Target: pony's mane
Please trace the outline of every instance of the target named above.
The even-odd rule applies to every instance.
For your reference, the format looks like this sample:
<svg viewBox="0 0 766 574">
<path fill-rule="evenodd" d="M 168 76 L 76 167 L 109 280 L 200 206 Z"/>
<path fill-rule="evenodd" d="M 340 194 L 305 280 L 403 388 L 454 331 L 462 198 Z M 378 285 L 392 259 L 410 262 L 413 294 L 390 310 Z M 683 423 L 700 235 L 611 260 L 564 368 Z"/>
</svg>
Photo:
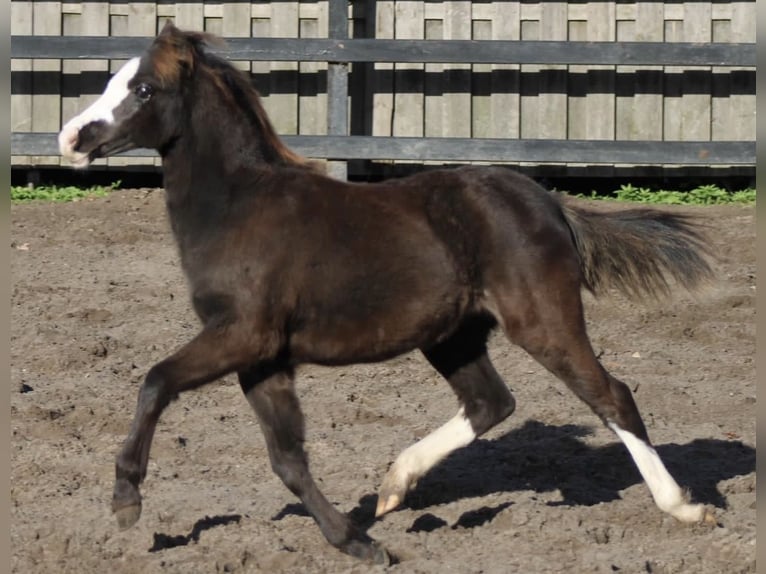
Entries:
<svg viewBox="0 0 766 574">
<path fill-rule="evenodd" d="M 209 47 L 225 47 L 225 40 L 210 33 L 191 31 L 183 31 L 168 24 L 156 39 L 151 50 L 154 73 L 163 85 L 178 84 L 185 69 L 206 73 L 228 102 L 244 113 L 250 123 L 260 135 L 267 162 L 320 171 L 319 164 L 302 157 L 291 150 L 282 142 L 270 121 L 262 104 L 260 96 L 247 75 L 226 60 L 206 50 Z"/>
</svg>

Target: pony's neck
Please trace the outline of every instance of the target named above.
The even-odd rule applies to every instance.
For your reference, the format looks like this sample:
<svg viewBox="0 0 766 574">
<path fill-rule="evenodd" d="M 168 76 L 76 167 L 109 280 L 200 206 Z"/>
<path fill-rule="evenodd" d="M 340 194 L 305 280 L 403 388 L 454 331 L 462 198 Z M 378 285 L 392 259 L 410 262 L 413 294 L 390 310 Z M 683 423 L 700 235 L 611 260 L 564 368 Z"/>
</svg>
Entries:
<svg viewBox="0 0 766 574">
<path fill-rule="evenodd" d="M 269 169 L 268 157 L 255 130 L 240 114 L 223 100 L 223 96 L 211 87 L 198 83 L 186 109 L 186 122 L 170 147 L 162 151 L 164 176 L 166 189 L 180 198 L 189 194 L 198 199 L 203 195 L 219 191 L 229 183 L 234 183 L 241 172 Z"/>
<path fill-rule="evenodd" d="M 254 92 L 238 78 L 225 75 L 231 71 L 218 72 L 204 68 L 199 70 L 186 95 L 183 125 L 178 136 L 168 148 L 162 151 L 165 190 L 170 219 L 178 240 L 182 243 L 197 235 L 198 230 L 219 224 L 234 207 L 235 196 L 258 194 L 260 184 L 276 171 L 288 167 L 315 169 L 312 165 L 293 153 L 283 145 L 270 124 Z"/>
<path fill-rule="evenodd" d="M 191 179 L 183 174 L 196 176 L 191 180 L 204 181 L 214 178 L 219 184 L 234 180 L 245 172 L 252 173 L 261 170 L 272 170 L 280 167 L 305 165 L 304 161 L 284 146 L 271 125 L 256 95 L 249 86 L 238 77 L 233 77 L 235 70 L 214 71 L 201 66 L 197 71 L 189 93 L 186 106 L 188 121 L 179 138 L 163 157 L 165 169 L 178 172 L 179 180 Z"/>
</svg>

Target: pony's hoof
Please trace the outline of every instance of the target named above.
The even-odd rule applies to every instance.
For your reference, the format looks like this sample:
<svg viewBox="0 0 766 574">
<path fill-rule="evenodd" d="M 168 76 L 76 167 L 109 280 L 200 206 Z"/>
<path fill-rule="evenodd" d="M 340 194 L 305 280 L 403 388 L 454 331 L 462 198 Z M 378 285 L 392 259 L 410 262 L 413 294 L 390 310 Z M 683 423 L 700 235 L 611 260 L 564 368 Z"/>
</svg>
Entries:
<svg viewBox="0 0 766 574">
<path fill-rule="evenodd" d="M 719 525 L 718 521 L 713 513 L 708 510 L 706 510 L 703 518 L 701 522 L 704 524 L 712 526 L 717 526 Z"/>
<path fill-rule="evenodd" d="M 390 494 L 384 498 L 381 494 L 378 500 L 375 513 L 375 517 L 377 518 L 385 514 L 398 507 L 402 502 L 399 496 L 395 494 Z"/>
<path fill-rule="evenodd" d="M 369 563 L 385 565 L 391 565 L 392 560 L 390 555 L 382 545 L 365 534 L 361 534 L 359 538 L 351 540 L 340 548 L 345 553 L 356 558 Z"/>
<path fill-rule="evenodd" d="M 131 527 L 139 520 L 141 513 L 141 504 L 121 508 L 114 511 L 118 525 L 121 530 L 125 530 Z"/>
<path fill-rule="evenodd" d="M 390 566 L 392 563 L 392 559 L 389 553 L 383 546 L 376 542 L 373 542 L 372 547 L 374 552 L 372 558 L 372 563 L 386 566 Z"/>
<path fill-rule="evenodd" d="M 375 515 L 376 518 L 381 516 L 393 510 L 403 503 L 406 493 L 416 486 L 416 480 L 409 473 L 402 469 L 402 465 L 397 461 L 389 470 L 382 482 L 379 492 Z"/>
<path fill-rule="evenodd" d="M 119 528 L 123 530 L 131 527 L 137 522 L 141 514 L 142 505 L 141 501 L 141 497 L 137 487 L 127 480 L 123 478 L 115 482 L 114 492 L 112 502 L 112 510 L 116 517 Z"/>
</svg>

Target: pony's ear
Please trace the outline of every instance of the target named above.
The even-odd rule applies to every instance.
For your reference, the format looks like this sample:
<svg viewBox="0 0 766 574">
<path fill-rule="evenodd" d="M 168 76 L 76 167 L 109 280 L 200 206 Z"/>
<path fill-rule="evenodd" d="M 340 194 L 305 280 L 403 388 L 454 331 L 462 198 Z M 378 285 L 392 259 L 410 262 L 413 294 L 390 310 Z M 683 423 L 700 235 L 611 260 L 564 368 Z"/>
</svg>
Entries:
<svg viewBox="0 0 766 574">
<path fill-rule="evenodd" d="M 172 35 L 179 32 L 178 27 L 177 29 L 171 19 L 166 19 L 165 23 L 159 35 L 164 36 Z"/>
</svg>

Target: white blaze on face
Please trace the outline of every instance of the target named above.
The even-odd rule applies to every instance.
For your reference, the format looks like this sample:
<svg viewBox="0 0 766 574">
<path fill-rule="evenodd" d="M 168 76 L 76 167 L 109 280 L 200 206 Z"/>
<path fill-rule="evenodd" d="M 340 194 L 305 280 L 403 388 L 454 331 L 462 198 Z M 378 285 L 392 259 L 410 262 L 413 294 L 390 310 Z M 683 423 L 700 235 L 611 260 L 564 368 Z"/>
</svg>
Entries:
<svg viewBox="0 0 766 574">
<path fill-rule="evenodd" d="M 110 124 L 114 122 L 113 111 L 125 98 L 129 94 L 128 83 L 136 75 L 141 59 L 137 57 L 130 60 L 110 79 L 104 92 L 91 106 L 65 124 L 58 136 L 59 147 L 61 155 L 70 161 L 75 167 L 86 167 L 89 163 L 88 154 L 74 150 L 79 138 L 79 132 L 87 124 L 98 121 Z"/>
</svg>

